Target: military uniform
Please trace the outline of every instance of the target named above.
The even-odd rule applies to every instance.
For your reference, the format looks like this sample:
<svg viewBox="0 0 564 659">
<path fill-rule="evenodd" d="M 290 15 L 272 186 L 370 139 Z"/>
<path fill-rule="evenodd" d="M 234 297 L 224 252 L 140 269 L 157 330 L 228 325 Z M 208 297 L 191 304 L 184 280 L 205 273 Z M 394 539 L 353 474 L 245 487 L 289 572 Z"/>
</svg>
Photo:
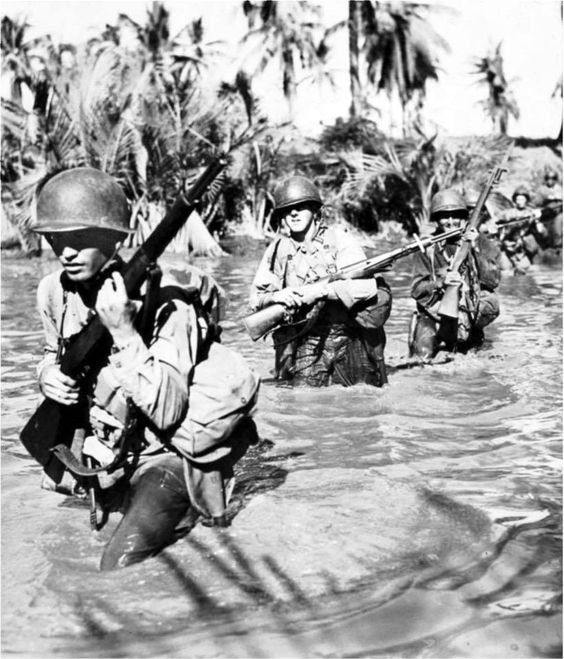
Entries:
<svg viewBox="0 0 564 659">
<path fill-rule="evenodd" d="M 93 438 L 88 418 L 76 434 L 86 441 L 92 456 L 99 459 L 108 451 L 128 420 L 129 400 L 148 423 L 143 424 L 141 444 L 128 454 L 125 465 L 110 474 L 100 476 L 99 500 L 114 507 L 117 494 L 124 516 L 105 549 L 102 559 L 102 569 L 124 566 L 155 553 L 170 541 L 179 522 L 188 514 L 223 521 L 233 481 L 232 466 L 255 437 L 256 432 L 250 419 L 254 402 L 250 400 L 245 415 L 250 421 L 240 425 L 229 440 L 188 461 L 171 448 L 175 433 L 187 438 L 192 432 L 191 424 L 206 411 L 192 407 L 190 380 L 201 349 L 202 333 L 208 328 L 194 306 L 183 299 L 183 290 L 171 279 L 162 279 L 161 288 L 168 297 L 160 301 L 149 346 L 145 344 L 140 335 L 119 350 L 114 349 L 94 380 L 87 384 L 90 420 L 97 417 L 102 409 L 106 429 Z M 48 366 L 55 363 L 60 344 L 78 332 L 90 319 L 92 313 L 73 284 L 59 271 L 44 277 L 38 288 L 38 308 L 43 325 L 45 338 L 44 357 L 38 367 L 38 376 Z M 194 270 L 192 280 L 201 289 L 210 285 Z M 84 441 L 74 442 L 73 451 L 79 456 L 85 449 Z"/>
<path fill-rule="evenodd" d="M 220 319 L 220 291 L 213 281 L 193 268 L 181 285 L 172 278 L 149 279 L 149 295 L 131 301 L 121 274 L 125 264 L 115 255 L 128 229 L 129 208 L 119 185 L 107 174 L 91 168 L 76 168 L 58 174 L 46 183 L 39 194 L 37 232 L 45 234 L 64 268 L 40 281 L 37 299 L 45 337 L 44 357 L 37 370 L 42 393 L 58 403 L 76 431 L 70 448 L 62 444 L 56 448 L 56 457 L 79 479 L 87 476 L 86 487 L 96 480 L 97 497 L 105 512 L 120 509 L 124 515 L 103 551 L 101 570 L 127 566 L 158 552 L 177 538 L 181 528 L 187 531 L 199 515 L 223 526 L 233 477 L 232 466 L 257 436 L 252 419 L 259 381 L 239 355 L 218 343 L 216 324 Z M 107 331 L 107 346 L 102 346 L 78 378 L 69 378 L 58 366 L 68 341 L 96 315 Z M 61 483 L 45 481 L 50 489 L 61 489 Z M 143 307 L 151 300 L 152 313 Z"/>
<path fill-rule="evenodd" d="M 381 386 L 385 381 L 383 354 L 385 343 L 384 325 L 391 309 L 391 292 L 382 277 L 336 281 L 331 284 L 338 299 L 324 301 L 307 310 L 295 315 L 292 325 L 281 328 L 274 332 L 275 358 L 275 374 L 277 378 L 319 386 L 337 383 L 347 386 L 360 382 Z M 320 223 L 311 241 L 298 242 L 287 236 L 278 237 L 266 250 L 252 284 L 250 304 L 253 311 L 271 305 L 273 293 L 287 287 L 299 287 L 316 281 L 343 267 L 366 259 L 364 252 L 347 230 Z"/>
<path fill-rule="evenodd" d="M 457 244 L 438 243 L 414 255 L 411 294 L 417 304 L 410 328 L 408 341 L 410 354 L 426 358 L 434 356 L 441 347 L 450 351 L 465 350 L 480 343 L 483 338 L 483 328 L 494 320 L 499 314 L 499 303 L 494 292 L 500 282 L 500 248 L 484 234 L 476 234 L 475 245 L 470 247 L 468 256 L 462 270 L 458 318 L 440 316 L 438 312 L 445 288 L 445 280 L 457 250 Z M 463 222 L 468 216 L 467 202 L 456 190 L 442 190 L 433 197 L 431 205 L 431 219 L 440 222 Z M 439 236 L 444 230 L 444 226 L 434 234 Z"/>
<path fill-rule="evenodd" d="M 544 211 L 549 207 L 553 219 L 549 222 L 547 222 L 548 238 L 545 246 L 561 249 L 562 245 L 562 187 L 558 182 L 551 186 L 544 184 L 537 189 L 537 206 Z"/>
</svg>

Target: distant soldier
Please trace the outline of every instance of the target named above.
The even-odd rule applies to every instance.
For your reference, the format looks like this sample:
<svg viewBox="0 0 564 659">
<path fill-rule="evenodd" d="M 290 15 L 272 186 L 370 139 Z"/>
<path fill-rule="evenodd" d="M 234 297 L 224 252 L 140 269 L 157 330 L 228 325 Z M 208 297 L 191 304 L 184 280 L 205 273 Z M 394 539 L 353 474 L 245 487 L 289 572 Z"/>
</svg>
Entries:
<svg viewBox="0 0 564 659">
<path fill-rule="evenodd" d="M 250 306 L 254 312 L 279 302 L 287 308 L 293 322 L 276 330 L 273 335 L 275 350 L 275 373 L 277 378 L 317 386 L 336 384 L 347 386 L 361 382 L 381 387 L 386 381 L 384 358 L 385 335 L 384 326 L 391 309 L 391 291 L 382 277 L 341 280 L 330 283 L 318 281 L 340 268 L 364 260 L 366 256 L 358 243 L 346 229 L 327 224 L 322 218 L 322 199 L 316 187 L 308 178 L 292 176 L 281 183 L 274 192 L 275 214 L 288 233 L 278 237 L 269 245 L 260 264 L 251 287 Z"/>
<path fill-rule="evenodd" d="M 552 217 L 551 221 L 547 223 L 548 235 L 546 246 L 558 249 L 562 249 L 562 185 L 558 183 L 558 174 L 556 170 L 551 167 L 545 169 L 544 184 L 537 191 L 537 197 L 536 202 L 546 218 Z"/>
<path fill-rule="evenodd" d="M 425 253 L 416 253 L 414 257 L 411 296 L 416 300 L 417 308 L 413 318 L 409 336 L 410 354 L 425 358 L 433 358 L 441 348 L 450 351 L 464 351 L 481 343 L 483 339 L 483 328 L 494 320 L 499 314 L 499 303 L 494 292 L 500 281 L 499 247 L 482 233 L 472 230 L 470 234 L 471 248 L 463 273 L 448 271 L 457 249 L 457 238 L 427 249 Z M 454 189 L 446 189 L 434 195 L 431 205 L 431 220 L 437 223 L 436 235 L 461 226 L 467 221 L 469 213 L 465 199 Z M 446 286 L 460 283 L 461 291 L 458 319 L 440 317 L 438 311 Z"/>
<path fill-rule="evenodd" d="M 539 250 L 546 245 L 548 235 L 546 227 L 540 220 L 541 212 L 532 205 L 530 192 L 523 184 L 514 189 L 512 197 L 514 207 L 507 209 L 501 213 L 499 219 L 503 221 L 510 221 L 510 225 L 505 227 L 501 226 L 499 235 L 501 247 L 504 257 L 504 265 L 506 260 L 517 274 L 523 274 L 528 270 Z"/>
</svg>

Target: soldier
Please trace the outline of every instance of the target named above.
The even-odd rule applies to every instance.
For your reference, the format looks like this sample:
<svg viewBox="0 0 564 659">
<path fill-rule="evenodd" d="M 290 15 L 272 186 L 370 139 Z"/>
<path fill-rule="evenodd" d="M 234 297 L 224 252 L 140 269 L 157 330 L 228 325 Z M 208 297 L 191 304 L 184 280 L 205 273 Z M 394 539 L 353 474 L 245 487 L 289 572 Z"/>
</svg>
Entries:
<svg viewBox="0 0 564 659">
<path fill-rule="evenodd" d="M 219 525 L 224 525 L 233 465 L 254 436 L 251 415 L 259 381 L 250 379 L 250 394 L 244 404 L 239 397 L 234 405 L 239 415 L 231 426 L 213 425 L 216 417 L 202 384 L 202 367 L 209 369 L 208 382 L 220 400 L 223 416 L 231 404 L 219 386 L 234 353 L 218 344 L 213 322 L 201 297 L 190 300 L 174 282 L 163 279 L 150 323 L 142 327 L 141 301 L 129 299 L 121 273 L 124 265 L 117 252 L 130 232 L 127 199 L 118 184 L 106 173 L 90 168 L 79 168 L 59 173 L 43 185 L 38 198 L 36 231 L 46 237 L 63 268 L 43 278 L 38 289 L 38 305 L 45 336 L 44 358 L 37 368 L 41 393 L 64 407 L 69 417 L 80 418 L 72 446 L 72 455 L 107 469 L 96 477 L 98 498 L 107 508 L 119 501 L 124 515 L 105 548 L 101 562 L 102 571 L 129 565 L 154 555 L 177 538 L 182 521 L 202 516 Z M 111 336 L 111 353 L 103 353 L 100 368 L 94 369 L 79 381 L 63 373 L 58 362 L 68 340 L 96 314 Z M 204 449 L 188 457 L 178 447 L 186 444 L 195 447 L 205 433 Z M 227 390 L 239 395 L 236 379 L 230 381 Z M 246 370 L 243 360 L 235 358 L 235 370 Z M 81 469 L 61 457 L 67 467 L 79 474 Z M 215 371 L 210 355 L 221 352 Z M 120 458 L 119 468 L 113 468 L 116 455 Z M 129 433 L 133 421 L 137 431 Z M 61 488 L 52 482 L 51 489 Z"/>
<path fill-rule="evenodd" d="M 546 247 L 552 247 L 558 250 L 562 249 L 562 186 L 558 182 L 558 172 L 550 166 L 545 169 L 544 184 L 537 190 L 537 205 L 548 218 L 553 218 L 547 223 L 548 235 L 546 242 Z"/>
<path fill-rule="evenodd" d="M 499 304 L 494 291 L 500 281 L 499 248 L 485 235 L 472 230 L 467 238 L 471 241 L 471 250 L 462 275 L 448 270 L 457 248 L 456 239 L 432 246 L 423 253 L 416 253 L 414 257 L 411 293 L 417 304 L 409 332 L 409 354 L 425 359 L 434 357 L 441 348 L 450 351 L 465 351 L 480 344 L 483 339 L 483 328 L 494 320 L 499 314 Z M 431 205 L 431 220 L 437 223 L 435 235 L 463 225 L 468 220 L 468 209 L 463 196 L 452 188 L 434 194 Z M 446 286 L 454 284 L 461 287 L 458 319 L 442 317 L 438 313 L 441 300 Z"/>
<path fill-rule="evenodd" d="M 277 329 L 273 335 L 275 350 L 275 376 L 279 379 L 319 386 L 337 383 L 346 386 L 361 382 L 381 386 L 387 381 L 384 360 L 385 333 L 383 328 L 391 307 L 391 292 L 383 278 L 377 277 L 321 283 L 317 281 L 337 269 L 365 259 L 365 253 L 347 230 L 329 224 L 322 218 L 322 201 L 319 191 L 311 181 L 301 176 L 292 176 L 281 183 L 274 192 L 274 213 L 288 233 L 275 239 L 264 254 L 251 287 L 250 306 L 254 312 L 277 302 L 285 305 L 294 318 L 292 324 Z"/>
<path fill-rule="evenodd" d="M 541 212 L 531 204 L 531 196 L 527 188 L 523 185 L 518 185 L 512 194 L 513 208 L 506 209 L 499 214 L 500 225 L 499 239 L 502 252 L 502 266 L 504 270 L 513 270 L 514 274 L 523 274 L 527 272 L 542 246 L 546 245 L 547 233 L 546 227 L 540 220 Z M 507 227 L 502 226 L 504 221 L 511 222 Z"/>
</svg>

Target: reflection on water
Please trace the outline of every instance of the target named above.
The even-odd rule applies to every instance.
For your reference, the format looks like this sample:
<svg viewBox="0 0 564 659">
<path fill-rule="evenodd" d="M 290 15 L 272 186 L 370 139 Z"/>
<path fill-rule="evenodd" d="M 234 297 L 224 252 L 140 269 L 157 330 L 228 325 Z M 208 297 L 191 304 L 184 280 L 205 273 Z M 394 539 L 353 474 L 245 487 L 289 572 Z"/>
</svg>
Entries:
<svg viewBox="0 0 564 659">
<path fill-rule="evenodd" d="M 218 530 L 197 525 L 191 534 L 156 558 L 116 574 L 99 574 L 97 568 L 101 549 L 117 519 L 96 536 L 89 533 L 87 511 L 39 489 L 40 471 L 17 442 L 18 431 L 38 403 L 33 369 L 40 353 L 41 332 L 33 307 L 37 280 L 56 265 L 49 259 L 28 261 L 4 258 L 2 295 L 3 439 L 2 561 L 3 651 L 36 656 L 211 656 L 256 657 L 359 656 L 406 657 L 561 656 L 561 524 L 562 286 L 560 266 L 536 266 L 531 275 L 503 280 L 501 290 L 502 313 L 479 351 L 431 366 L 405 368 L 406 336 L 411 310 L 408 263 L 386 275 L 396 296 L 388 328 L 389 386 L 381 391 L 362 385 L 346 390 L 336 386 L 321 390 L 263 384 L 257 423 L 263 441 L 240 464 L 230 529 Z M 238 347 L 266 379 L 273 359 L 268 341 L 250 342 L 240 323 L 259 251 L 197 263 L 214 274 L 230 294 L 224 341 Z"/>
</svg>

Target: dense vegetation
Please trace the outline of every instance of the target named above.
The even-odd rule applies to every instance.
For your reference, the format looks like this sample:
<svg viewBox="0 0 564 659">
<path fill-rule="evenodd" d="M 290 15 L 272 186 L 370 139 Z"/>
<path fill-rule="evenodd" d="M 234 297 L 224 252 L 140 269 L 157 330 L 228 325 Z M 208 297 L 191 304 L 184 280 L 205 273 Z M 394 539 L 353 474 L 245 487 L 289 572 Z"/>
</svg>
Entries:
<svg viewBox="0 0 564 659">
<path fill-rule="evenodd" d="M 142 25 L 121 14 L 116 25 L 107 25 L 97 38 L 82 44 L 55 44 L 49 36 L 29 41 L 26 21 L 2 17 L 2 74 L 12 84 L 9 98 L 2 98 L 2 208 L 22 247 L 31 254 L 39 247 L 32 232 L 34 191 L 40 181 L 66 168 L 85 165 L 101 168 L 119 179 L 131 202 L 136 243 L 157 222 L 182 186 L 188 185 L 216 148 L 231 152 L 231 166 L 213 185 L 175 244 L 176 250 L 218 251 L 212 236 L 235 230 L 261 237 L 275 229 L 270 223 L 273 184 L 288 172 L 300 172 L 313 177 L 323 190 L 326 201 L 351 223 L 366 231 L 377 231 L 386 220 L 398 221 L 408 233 L 420 232 L 427 219 L 431 194 L 443 186 L 480 183 L 492 163 L 498 160 L 510 141 L 506 136 L 509 116 L 518 116 L 518 107 L 504 75 L 501 45 L 492 54 L 476 60 L 476 69 L 488 93 L 483 105 L 496 131 L 492 137 L 450 143 L 425 133 L 423 115 L 427 80 L 438 79 L 440 54 L 450 45 L 432 29 L 429 17 L 432 7 L 408 3 L 349 1 L 349 19 L 328 29 L 323 26 L 321 8 L 309 2 L 243 2 L 241 7 L 249 26 L 240 46 L 251 54 L 233 80 L 215 81 L 208 73 L 223 56 L 220 42 L 208 41 L 202 19 L 195 19 L 172 38 L 166 6 L 155 1 Z M 327 128 L 316 143 L 296 147 L 292 125 L 299 73 L 320 81 L 330 78 L 328 59 L 334 40 L 346 30 L 348 37 L 351 104 L 350 115 Z M 288 102 L 288 122 L 275 126 L 261 110 L 250 80 L 266 72 L 280 76 L 280 86 Z M 391 139 L 369 117 L 369 95 L 376 93 L 399 101 L 402 111 L 403 139 Z"/>
</svg>

